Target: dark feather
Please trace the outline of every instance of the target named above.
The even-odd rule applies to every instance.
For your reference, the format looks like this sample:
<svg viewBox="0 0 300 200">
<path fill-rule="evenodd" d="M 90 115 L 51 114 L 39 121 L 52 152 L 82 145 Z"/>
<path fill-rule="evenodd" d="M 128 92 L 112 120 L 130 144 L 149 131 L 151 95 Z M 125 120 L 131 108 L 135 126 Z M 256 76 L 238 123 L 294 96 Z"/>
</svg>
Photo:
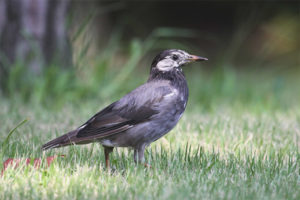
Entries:
<svg viewBox="0 0 300 200">
<path fill-rule="evenodd" d="M 149 120 L 151 117 L 159 112 L 156 108 L 156 105 L 162 100 L 163 96 L 171 92 L 170 89 L 166 89 L 166 87 L 161 86 L 156 88 L 155 93 L 150 95 L 146 93 L 146 97 L 147 101 L 143 100 L 143 96 L 141 93 L 144 89 L 143 85 L 132 92 L 123 97 L 121 100 L 112 104 L 101 111 L 94 116 L 83 125 L 79 127 L 79 131 L 76 137 L 78 138 L 99 139 L 114 135 L 127 130 L 132 127 L 136 124 Z"/>
<path fill-rule="evenodd" d="M 76 130 L 72 131 L 55 139 L 54 139 L 47 143 L 42 146 L 42 150 L 48 150 L 46 149 L 56 148 L 72 144 L 72 143 L 76 141 L 74 141 L 74 137 L 77 133 L 77 131 Z"/>
</svg>

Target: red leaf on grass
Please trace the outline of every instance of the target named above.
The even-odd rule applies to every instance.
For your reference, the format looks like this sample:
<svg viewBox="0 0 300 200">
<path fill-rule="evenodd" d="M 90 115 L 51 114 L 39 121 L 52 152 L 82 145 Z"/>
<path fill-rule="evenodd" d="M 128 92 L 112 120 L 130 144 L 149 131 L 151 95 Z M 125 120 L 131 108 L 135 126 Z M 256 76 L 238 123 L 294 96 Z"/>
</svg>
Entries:
<svg viewBox="0 0 300 200">
<path fill-rule="evenodd" d="M 36 158 L 32 160 L 31 158 L 27 158 L 26 160 L 20 159 L 8 158 L 3 164 L 3 168 L 1 172 L 1 176 L 3 176 L 4 171 L 10 166 L 14 167 L 14 169 L 18 168 L 20 164 L 25 163 L 26 166 L 32 163 L 34 168 L 36 169 L 40 168 L 41 162 L 42 162 L 41 158 Z M 57 157 L 65 157 L 65 155 L 58 155 L 60 156 L 54 155 L 56 156 L 51 156 L 46 158 L 48 168 L 51 164 Z"/>
</svg>

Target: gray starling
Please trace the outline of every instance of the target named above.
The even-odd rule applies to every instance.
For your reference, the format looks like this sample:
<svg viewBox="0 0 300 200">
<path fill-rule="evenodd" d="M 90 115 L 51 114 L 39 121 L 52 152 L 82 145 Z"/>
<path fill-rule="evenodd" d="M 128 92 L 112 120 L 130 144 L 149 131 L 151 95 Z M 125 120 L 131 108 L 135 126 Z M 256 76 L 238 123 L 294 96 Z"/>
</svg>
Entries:
<svg viewBox="0 0 300 200">
<path fill-rule="evenodd" d="M 85 123 L 78 128 L 47 143 L 42 146 L 42 150 L 61 147 L 76 144 L 85 144 L 93 142 L 98 142 L 103 145 L 105 154 L 106 166 L 109 169 L 109 153 L 112 152 L 114 147 L 130 147 L 134 149 L 134 162 L 144 162 L 144 151 L 146 147 L 169 132 L 177 123 L 185 110 L 188 99 L 188 88 L 186 80 L 181 68 L 185 64 L 195 61 L 204 61 L 208 59 L 202 57 L 191 55 L 181 50 L 172 49 L 163 51 L 155 57 L 152 63 L 149 78 L 147 82 L 124 96 L 118 101 L 111 104 L 96 114 Z"/>
</svg>

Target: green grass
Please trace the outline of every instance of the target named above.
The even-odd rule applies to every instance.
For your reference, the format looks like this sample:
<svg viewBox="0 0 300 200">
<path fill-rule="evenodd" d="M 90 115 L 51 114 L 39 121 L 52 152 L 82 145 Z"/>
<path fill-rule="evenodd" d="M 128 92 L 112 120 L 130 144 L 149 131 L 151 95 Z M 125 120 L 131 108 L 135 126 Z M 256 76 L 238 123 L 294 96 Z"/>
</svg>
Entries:
<svg viewBox="0 0 300 200">
<path fill-rule="evenodd" d="M 0 106 L 0 142 L 4 141 L 12 129 L 25 119 L 30 120 L 15 131 L 10 137 L 7 145 L 1 146 L 2 160 L 9 158 L 43 157 L 64 154 L 66 158 L 60 158 L 49 168 L 43 167 L 35 171 L 29 167 L 7 170 L 4 176 L 0 178 L 0 199 L 191 199 L 300 199 L 300 109 L 299 105 L 300 97 L 298 74 L 288 75 L 283 73 L 271 74 L 267 72 L 238 72 L 234 70 L 226 69 L 207 72 L 193 68 L 187 75 L 190 87 L 190 99 L 187 110 L 179 124 L 165 137 L 152 144 L 147 150 L 146 159 L 152 165 L 152 169 L 146 169 L 142 166 L 136 166 L 133 161 L 133 154 L 130 150 L 118 148 L 111 156 L 113 171 L 105 171 L 103 150 L 100 145 L 94 144 L 82 146 L 73 146 L 42 153 L 39 148 L 45 142 L 84 123 L 90 116 L 112 101 L 117 99 L 143 81 L 144 77 L 135 79 L 126 78 L 121 89 L 115 88 L 109 97 L 82 98 L 69 104 L 68 97 L 57 106 L 51 106 L 55 100 L 44 103 L 37 103 L 33 99 L 24 104 L 22 99 L 1 97 Z"/>
</svg>

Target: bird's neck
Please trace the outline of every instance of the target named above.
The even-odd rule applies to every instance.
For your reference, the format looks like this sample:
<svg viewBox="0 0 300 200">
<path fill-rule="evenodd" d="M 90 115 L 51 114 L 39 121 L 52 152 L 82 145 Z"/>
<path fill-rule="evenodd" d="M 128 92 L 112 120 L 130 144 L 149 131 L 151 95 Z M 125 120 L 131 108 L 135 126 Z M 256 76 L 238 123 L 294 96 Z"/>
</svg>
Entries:
<svg viewBox="0 0 300 200">
<path fill-rule="evenodd" d="M 181 69 L 175 69 L 170 71 L 162 72 L 152 67 L 150 75 L 148 82 L 153 81 L 166 80 L 170 81 L 171 85 L 179 91 L 183 96 L 183 104 L 186 105 L 187 99 L 188 101 L 189 91 L 188 87 L 184 74 Z"/>
<path fill-rule="evenodd" d="M 169 80 L 173 86 L 177 88 L 178 87 L 183 87 L 187 89 L 187 85 L 186 80 L 184 74 L 181 69 L 175 69 L 168 71 L 163 72 L 158 70 L 159 69 L 153 68 L 151 70 L 150 76 L 148 80 L 148 82 L 158 80 Z"/>
</svg>

